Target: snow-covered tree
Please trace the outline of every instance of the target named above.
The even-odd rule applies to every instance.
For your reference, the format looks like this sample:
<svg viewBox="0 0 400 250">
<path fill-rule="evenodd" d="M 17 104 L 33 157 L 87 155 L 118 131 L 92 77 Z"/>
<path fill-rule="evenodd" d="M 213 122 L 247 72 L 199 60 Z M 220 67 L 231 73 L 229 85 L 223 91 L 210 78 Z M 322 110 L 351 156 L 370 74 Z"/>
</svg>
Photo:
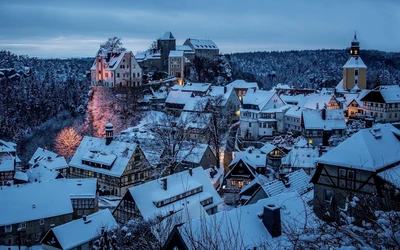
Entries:
<svg viewBox="0 0 400 250">
<path fill-rule="evenodd" d="M 55 140 L 55 150 L 58 154 L 63 156 L 67 158 L 68 160 L 72 157 L 79 145 L 82 139 L 82 136 L 81 136 L 76 132 L 74 128 L 70 127 L 67 127 L 62 130 L 57 136 Z"/>
</svg>

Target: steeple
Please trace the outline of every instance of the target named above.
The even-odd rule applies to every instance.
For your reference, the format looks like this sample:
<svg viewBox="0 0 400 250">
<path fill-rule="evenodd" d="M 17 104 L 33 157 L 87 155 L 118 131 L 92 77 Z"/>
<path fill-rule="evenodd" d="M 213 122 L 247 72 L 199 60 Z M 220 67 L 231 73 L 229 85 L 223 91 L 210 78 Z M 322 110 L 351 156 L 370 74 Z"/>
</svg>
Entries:
<svg viewBox="0 0 400 250">
<path fill-rule="evenodd" d="M 355 31 L 354 36 L 354 37 L 351 43 L 350 51 L 350 55 L 357 58 L 359 56 L 359 52 L 360 48 L 359 41 L 357 39 L 357 35 Z"/>
</svg>

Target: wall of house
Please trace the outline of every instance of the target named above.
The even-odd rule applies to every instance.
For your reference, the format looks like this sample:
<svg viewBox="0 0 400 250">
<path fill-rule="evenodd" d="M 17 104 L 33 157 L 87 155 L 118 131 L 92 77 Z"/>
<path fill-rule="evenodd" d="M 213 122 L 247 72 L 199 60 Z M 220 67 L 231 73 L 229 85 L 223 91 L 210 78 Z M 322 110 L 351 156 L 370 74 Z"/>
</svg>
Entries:
<svg viewBox="0 0 400 250">
<path fill-rule="evenodd" d="M 393 103 L 389 104 L 385 103 L 369 102 L 364 102 L 363 109 L 363 113 L 368 116 L 372 116 L 376 118 L 378 122 L 393 122 L 400 121 L 400 99 L 398 103 Z"/>
<path fill-rule="evenodd" d="M 246 205 L 253 204 L 257 202 L 258 200 L 263 199 L 268 197 L 264 190 L 262 189 L 264 188 L 259 188 L 257 192 L 253 194 L 253 195 L 248 201 Z"/>
<path fill-rule="evenodd" d="M 289 129 L 294 132 L 301 132 L 301 128 L 300 117 L 286 116 L 285 114 L 284 119 L 284 126 L 286 130 Z"/>
<path fill-rule="evenodd" d="M 218 166 L 216 157 L 215 156 L 211 149 L 208 146 L 200 162 L 200 165 L 204 168 L 202 169 L 207 169 L 211 167 L 212 166 Z"/>
<path fill-rule="evenodd" d="M 169 64 L 168 62 L 169 69 L 168 67 L 169 76 L 173 76 L 178 78 L 182 78 L 186 77 L 184 75 L 185 61 L 183 56 L 181 57 L 169 57 Z"/>
</svg>

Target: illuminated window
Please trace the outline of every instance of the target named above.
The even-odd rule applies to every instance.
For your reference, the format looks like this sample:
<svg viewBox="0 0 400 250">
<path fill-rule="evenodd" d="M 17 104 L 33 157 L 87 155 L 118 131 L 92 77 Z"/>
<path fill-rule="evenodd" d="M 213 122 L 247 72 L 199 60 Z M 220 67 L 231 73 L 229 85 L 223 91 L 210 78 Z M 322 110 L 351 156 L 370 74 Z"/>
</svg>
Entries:
<svg viewBox="0 0 400 250">
<path fill-rule="evenodd" d="M 232 180 L 231 182 L 231 186 L 236 186 L 236 180 Z"/>
<path fill-rule="evenodd" d="M 88 171 L 88 176 L 92 176 L 92 172 L 90 171 Z"/>
<path fill-rule="evenodd" d="M 238 181 L 238 187 L 241 188 L 242 188 L 243 184 L 243 181 Z"/>
<path fill-rule="evenodd" d="M 350 54 L 353 54 L 353 50 L 350 50 Z"/>
</svg>

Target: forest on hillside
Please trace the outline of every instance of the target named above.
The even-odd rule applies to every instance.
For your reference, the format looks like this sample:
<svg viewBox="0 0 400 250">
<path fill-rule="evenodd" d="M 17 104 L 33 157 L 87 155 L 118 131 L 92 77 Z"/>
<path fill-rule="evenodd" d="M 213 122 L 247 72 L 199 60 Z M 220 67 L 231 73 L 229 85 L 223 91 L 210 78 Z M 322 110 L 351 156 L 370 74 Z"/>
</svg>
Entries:
<svg viewBox="0 0 400 250">
<path fill-rule="evenodd" d="M 347 50 L 306 50 L 302 51 L 262 52 L 236 53 L 229 55 L 232 72 L 234 79 L 244 79 L 248 81 L 256 81 L 260 84 L 262 88 L 269 89 L 278 83 L 288 84 L 297 87 L 312 88 L 331 87 L 336 86 L 342 78 L 343 72 L 342 68 L 348 59 L 349 55 Z M 360 55 L 362 59 L 368 68 L 367 74 L 367 83 L 370 88 L 378 83 L 381 84 L 399 84 L 400 80 L 400 53 L 396 52 L 385 52 L 373 50 L 361 50 Z"/>
</svg>

